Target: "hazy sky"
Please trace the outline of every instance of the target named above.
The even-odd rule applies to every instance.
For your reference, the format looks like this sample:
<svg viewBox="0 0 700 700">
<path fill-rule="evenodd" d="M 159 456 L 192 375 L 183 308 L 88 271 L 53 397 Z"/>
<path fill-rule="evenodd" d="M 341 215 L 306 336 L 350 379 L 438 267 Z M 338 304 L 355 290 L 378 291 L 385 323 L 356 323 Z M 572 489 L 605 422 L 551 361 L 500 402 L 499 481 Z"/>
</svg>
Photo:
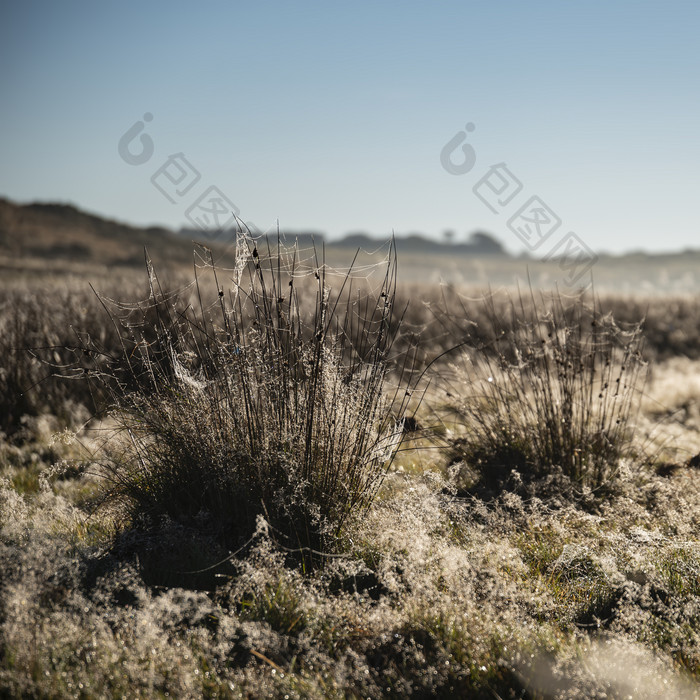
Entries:
<svg viewBox="0 0 700 700">
<path fill-rule="evenodd" d="M 683 2 L 301 2 L 39 2 L 3 3 L 0 16 L 0 195 L 21 201 L 66 201 L 104 215 L 139 224 L 183 225 L 188 211 L 199 222 L 215 186 L 241 214 L 264 231 L 279 219 L 283 228 L 321 230 L 333 236 L 360 229 L 380 236 L 417 231 L 437 236 L 452 228 L 461 236 L 478 228 L 494 233 L 514 252 L 525 248 L 507 222 L 535 195 L 542 211 L 597 250 L 700 248 L 700 2 Z M 461 131 L 462 140 L 449 158 L 459 172 L 464 144 L 472 144 L 476 161 L 468 172 L 450 175 L 441 164 L 442 148 Z M 139 120 L 144 128 L 132 142 L 124 136 L 120 157 L 119 140 Z M 508 170 L 489 171 L 504 162 Z"/>
</svg>

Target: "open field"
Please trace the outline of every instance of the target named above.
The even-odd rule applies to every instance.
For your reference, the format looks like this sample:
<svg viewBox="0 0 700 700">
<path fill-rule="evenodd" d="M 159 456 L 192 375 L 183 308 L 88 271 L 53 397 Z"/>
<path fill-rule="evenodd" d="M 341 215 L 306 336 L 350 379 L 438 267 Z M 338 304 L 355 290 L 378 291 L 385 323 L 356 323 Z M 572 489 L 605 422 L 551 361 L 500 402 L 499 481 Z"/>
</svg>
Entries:
<svg viewBox="0 0 700 700">
<path fill-rule="evenodd" d="M 664 296 L 638 282 L 615 287 L 613 264 L 601 260 L 597 298 L 511 288 L 488 296 L 468 269 L 455 276 L 443 260 L 444 285 L 418 276 L 418 260 L 399 260 L 397 283 L 391 261 L 358 258 L 351 284 L 343 274 L 349 263 L 329 249 L 326 261 L 341 273 L 320 269 L 309 251 L 296 258 L 246 247 L 211 264 L 200 248 L 197 286 L 183 261 L 171 270 L 64 263 L 46 275 L 28 259 L 20 266 L 5 258 L 0 301 L 0 697 L 445 698 L 698 697 L 700 692 L 700 311 L 694 280 L 669 267 Z"/>
<path fill-rule="evenodd" d="M 593 282 L 599 292 L 636 296 L 664 294 L 697 294 L 700 290 L 700 254 L 696 251 L 665 255 L 627 254 L 622 256 L 601 256 L 592 269 L 591 273 L 583 274 L 573 287 L 567 284 L 565 272 L 556 261 L 509 257 L 486 257 L 452 256 L 439 253 L 429 254 L 403 253 L 399 251 L 402 280 L 434 284 L 444 283 L 483 288 L 489 285 L 493 288 L 520 286 L 524 288 L 531 282 L 535 288 L 553 288 L 557 286 L 565 292 Z M 327 256 L 330 263 L 341 265 L 343 259 L 333 247 L 328 247 Z M 386 255 L 387 244 L 381 250 L 381 254 Z"/>
</svg>

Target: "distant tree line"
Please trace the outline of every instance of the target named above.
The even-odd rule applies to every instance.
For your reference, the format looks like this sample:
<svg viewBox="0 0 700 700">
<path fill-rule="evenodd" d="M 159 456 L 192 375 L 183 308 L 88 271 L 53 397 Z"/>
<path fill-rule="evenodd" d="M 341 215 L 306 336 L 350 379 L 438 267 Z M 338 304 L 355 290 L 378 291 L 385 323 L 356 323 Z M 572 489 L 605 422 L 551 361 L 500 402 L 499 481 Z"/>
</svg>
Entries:
<svg viewBox="0 0 700 700">
<path fill-rule="evenodd" d="M 452 232 L 445 232 L 443 240 L 435 239 L 421 233 L 397 234 L 395 238 L 398 252 L 438 253 L 486 256 L 504 256 L 508 254 L 499 240 L 487 233 L 475 230 L 466 241 L 456 241 Z M 290 245 L 296 243 L 303 248 L 324 243 L 328 246 L 357 249 L 374 249 L 386 242 L 386 238 L 380 238 L 364 232 L 351 232 L 339 239 L 329 240 L 323 232 L 301 231 L 282 231 L 278 234 L 283 242 Z M 188 228 L 181 228 L 180 235 L 190 238 L 201 238 L 201 231 Z M 235 229 L 216 234 L 216 240 L 235 240 Z"/>
</svg>

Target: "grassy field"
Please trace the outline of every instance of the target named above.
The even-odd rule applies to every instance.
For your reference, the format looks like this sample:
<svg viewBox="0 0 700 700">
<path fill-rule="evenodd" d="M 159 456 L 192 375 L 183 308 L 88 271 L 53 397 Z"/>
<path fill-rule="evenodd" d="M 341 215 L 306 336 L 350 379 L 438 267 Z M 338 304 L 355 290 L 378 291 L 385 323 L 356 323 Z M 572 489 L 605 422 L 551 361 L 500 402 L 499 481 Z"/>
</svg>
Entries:
<svg viewBox="0 0 700 700">
<path fill-rule="evenodd" d="M 92 263 L 59 266 L 45 274 L 7 259 L 0 298 L 0 697 L 423 698 L 688 698 L 700 696 L 700 307 L 688 289 L 654 297 L 602 289 L 598 296 L 510 289 L 490 292 L 445 278 L 442 285 L 403 272 L 403 260 L 357 259 L 354 269 L 329 251 L 326 268 L 312 252 L 268 251 L 245 240 L 216 264 L 199 248 L 196 280 L 190 268 L 99 268 Z"/>
</svg>

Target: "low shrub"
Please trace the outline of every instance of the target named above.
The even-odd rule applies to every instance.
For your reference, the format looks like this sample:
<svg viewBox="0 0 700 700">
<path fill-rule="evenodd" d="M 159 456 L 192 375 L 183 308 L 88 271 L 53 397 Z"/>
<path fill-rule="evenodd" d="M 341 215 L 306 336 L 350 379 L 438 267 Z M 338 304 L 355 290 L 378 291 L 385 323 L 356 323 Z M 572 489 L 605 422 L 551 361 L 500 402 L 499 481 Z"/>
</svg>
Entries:
<svg viewBox="0 0 700 700">
<path fill-rule="evenodd" d="M 195 287 L 198 306 L 184 306 L 160 290 L 156 274 L 149 268 L 150 298 L 123 317 L 113 308 L 113 321 L 130 327 L 132 336 L 108 370 L 94 376 L 111 391 L 115 418 L 121 429 L 106 467 L 110 488 L 107 501 L 121 505 L 130 525 L 152 531 L 168 520 L 211 534 L 231 550 L 241 546 L 255 529 L 258 516 L 264 517 L 281 546 L 294 551 L 306 567 L 322 563 L 324 554 L 337 548 L 345 523 L 371 506 L 402 435 L 402 402 L 384 393 L 392 338 L 389 328 L 394 309 L 395 257 L 390 257 L 375 295 L 365 287 L 354 291 L 351 272 L 339 279 L 339 292 L 333 292 L 326 267 L 315 259 L 310 267 L 299 264 L 295 251 L 269 247 L 264 255 L 247 234 L 239 235 L 231 289 L 227 294 L 219 283 L 220 274 L 210 256 L 203 266 L 216 290 L 210 305 L 206 305 L 206 276 L 199 271 Z"/>
<path fill-rule="evenodd" d="M 464 435 L 453 441 L 452 458 L 478 467 L 486 480 L 502 481 L 515 468 L 525 477 L 539 477 L 560 470 L 580 490 L 583 486 L 597 492 L 613 486 L 621 460 L 632 450 L 631 419 L 639 408 L 640 384 L 647 370 L 641 354 L 642 339 L 639 324 L 622 329 L 609 314 L 604 316 L 581 295 L 570 302 L 561 295 L 542 297 L 540 305 L 521 297 L 511 301 L 507 316 L 489 300 L 485 302 L 491 340 L 487 346 L 464 347 L 460 363 L 452 363 L 447 398 L 451 419 L 463 428 Z"/>
</svg>

